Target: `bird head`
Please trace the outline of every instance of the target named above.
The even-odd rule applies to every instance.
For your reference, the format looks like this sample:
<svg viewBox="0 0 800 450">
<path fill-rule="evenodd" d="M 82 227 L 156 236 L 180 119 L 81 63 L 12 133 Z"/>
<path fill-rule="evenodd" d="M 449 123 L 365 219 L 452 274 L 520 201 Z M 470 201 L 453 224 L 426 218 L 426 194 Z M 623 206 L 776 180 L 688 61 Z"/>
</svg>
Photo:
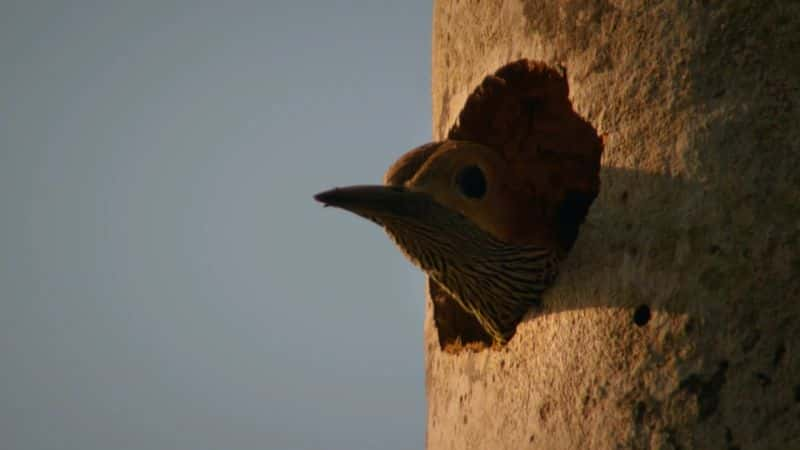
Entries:
<svg viewBox="0 0 800 450">
<path fill-rule="evenodd" d="M 555 276 L 556 258 L 553 251 L 525 240 L 524 233 L 519 233 L 520 208 L 515 207 L 521 202 L 518 187 L 513 184 L 509 165 L 502 155 L 483 145 L 466 141 L 444 141 L 425 145 L 407 153 L 390 168 L 384 178 L 384 185 L 366 185 L 337 188 L 317 194 L 314 198 L 326 205 L 341 208 L 366 218 L 382 226 L 411 261 L 422 269 L 452 295 L 467 312 L 472 313 L 495 340 L 503 342 L 510 336 L 522 315 L 539 297 Z"/>
<path fill-rule="evenodd" d="M 455 225 L 476 229 L 497 239 L 510 242 L 519 241 L 513 232 L 516 228 L 513 221 L 520 216 L 513 206 L 514 198 L 508 176 L 509 172 L 508 162 L 497 152 L 483 145 L 466 141 L 446 141 L 427 144 L 409 152 L 390 167 L 384 178 L 384 185 L 366 185 L 338 188 L 317 194 L 315 198 L 327 206 L 339 207 L 366 218 L 383 226 L 390 232 L 406 232 L 403 228 L 413 223 L 434 230 L 443 235 L 450 234 L 446 226 Z"/>
</svg>

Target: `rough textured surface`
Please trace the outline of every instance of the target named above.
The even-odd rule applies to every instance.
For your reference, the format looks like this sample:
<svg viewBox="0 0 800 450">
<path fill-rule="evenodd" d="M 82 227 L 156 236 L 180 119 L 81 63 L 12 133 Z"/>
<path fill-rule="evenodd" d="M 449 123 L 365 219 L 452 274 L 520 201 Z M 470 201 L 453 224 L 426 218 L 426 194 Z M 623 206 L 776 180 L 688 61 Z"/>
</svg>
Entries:
<svg viewBox="0 0 800 450">
<path fill-rule="evenodd" d="M 800 448 L 800 125 L 800 4 L 789 0 L 772 2 L 716 1 L 607 2 L 590 0 L 534 1 L 445 0 L 434 3 L 433 84 L 434 137 L 441 140 L 453 125 L 469 93 L 488 75 L 510 61 L 527 58 L 566 68 L 573 107 L 605 136 L 601 190 L 556 286 L 544 297 L 545 309 L 529 316 L 505 349 L 442 353 L 429 300 L 426 337 L 429 449 L 609 448 L 720 449 Z"/>
</svg>

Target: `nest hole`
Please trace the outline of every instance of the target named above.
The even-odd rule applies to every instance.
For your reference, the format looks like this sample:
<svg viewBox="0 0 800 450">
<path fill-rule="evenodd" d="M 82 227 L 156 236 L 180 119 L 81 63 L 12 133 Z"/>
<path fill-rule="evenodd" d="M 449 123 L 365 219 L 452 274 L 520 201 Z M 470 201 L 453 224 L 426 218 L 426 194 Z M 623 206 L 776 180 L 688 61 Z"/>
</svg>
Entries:
<svg viewBox="0 0 800 450">
<path fill-rule="evenodd" d="M 550 67 L 543 63 L 527 60 L 519 60 L 502 66 L 472 91 L 459 115 L 458 120 L 447 135 L 448 139 L 470 141 L 482 144 L 506 155 L 523 155 L 527 165 L 525 170 L 536 197 L 532 202 L 530 231 L 537 236 L 537 241 L 565 256 L 572 249 L 591 206 L 599 192 L 599 170 L 603 143 L 594 126 L 575 112 L 569 99 L 569 91 L 565 69 Z M 433 316 L 442 349 L 455 351 L 490 348 L 494 342 L 472 315 L 464 310 L 434 282 L 429 282 L 429 291 L 433 304 Z M 643 322 L 650 320 L 648 308 Z M 541 303 L 547 305 L 546 293 Z"/>
<path fill-rule="evenodd" d="M 651 318 L 651 311 L 648 305 L 643 304 L 639 306 L 634 310 L 633 317 L 633 323 L 640 327 L 647 325 Z"/>
</svg>

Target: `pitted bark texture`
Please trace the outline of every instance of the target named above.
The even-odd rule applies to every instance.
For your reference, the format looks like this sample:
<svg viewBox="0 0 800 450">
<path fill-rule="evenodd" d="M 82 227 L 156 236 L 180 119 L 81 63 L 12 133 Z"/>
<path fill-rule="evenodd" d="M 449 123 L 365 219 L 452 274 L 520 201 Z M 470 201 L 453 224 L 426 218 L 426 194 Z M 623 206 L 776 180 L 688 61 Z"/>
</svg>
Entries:
<svg viewBox="0 0 800 450">
<path fill-rule="evenodd" d="M 428 449 L 519 449 L 526 448 L 781 449 L 800 448 L 800 94 L 800 4 L 793 1 L 639 1 L 443 0 L 434 2 L 433 81 L 434 138 L 445 139 L 474 88 L 505 64 L 525 58 L 565 68 L 572 107 L 605 137 L 600 192 L 555 285 L 544 298 L 544 310 L 528 316 L 506 348 L 451 354 L 441 351 L 430 300 L 426 322 Z M 634 319 L 644 304 L 650 311 L 649 320 Z"/>
</svg>

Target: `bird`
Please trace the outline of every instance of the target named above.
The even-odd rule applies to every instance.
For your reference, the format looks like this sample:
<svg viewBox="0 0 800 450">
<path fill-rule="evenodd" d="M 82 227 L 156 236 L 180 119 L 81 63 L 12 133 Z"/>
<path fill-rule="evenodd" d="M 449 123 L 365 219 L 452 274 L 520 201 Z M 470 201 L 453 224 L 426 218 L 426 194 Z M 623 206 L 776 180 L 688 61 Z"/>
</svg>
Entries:
<svg viewBox="0 0 800 450">
<path fill-rule="evenodd" d="M 399 159 L 386 173 L 383 185 L 358 185 L 333 189 L 316 194 L 315 199 L 326 206 L 338 207 L 367 219 L 381 226 L 409 260 L 443 288 L 464 310 L 475 318 L 495 343 L 503 345 L 512 337 L 520 320 L 531 306 L 538 305 L 542 294 L 556 280 L 560 257 L 558 250 L 539 243 L 524 242 L 519 236 L 520 211 L 513 200 L 520 197 L 519 188 L 507 176 L 511 170 L 509 161 L 489 147 L 470 141 L 446 140 L 427 144 L 412 150 Z"/>
<path fill-rule="evenodd" d="M 410 261 L 419 268 L 469 316 L 473 316 L 491 341 L 502 346 L 509 342 L 528 309 L 541 304 L 543 293 L 556 282 L 560 265 L 576 241 L 580 227 L 599 192 L 599 170 L 604 141 L 591 124 L 575 112 L 570 101 L 566 70 L 523 58 L 507 64 L 484 78 L 468 97 L 454 124 L 442 139 L 416 147 L 400 157 L 384 174 L 383 184 L 350 186 L 323 191 L 314 197 L 324 205 L 341 208 L 380 225 Z M 440 307 L 443 317 L 463 317 L 446 301 L 434 301 L 434 320 Z M 473 322 L 448 321 L 448 331 L 454 324 L 463 327 L 455 336 L 472 336 Z"/>
</svg>

